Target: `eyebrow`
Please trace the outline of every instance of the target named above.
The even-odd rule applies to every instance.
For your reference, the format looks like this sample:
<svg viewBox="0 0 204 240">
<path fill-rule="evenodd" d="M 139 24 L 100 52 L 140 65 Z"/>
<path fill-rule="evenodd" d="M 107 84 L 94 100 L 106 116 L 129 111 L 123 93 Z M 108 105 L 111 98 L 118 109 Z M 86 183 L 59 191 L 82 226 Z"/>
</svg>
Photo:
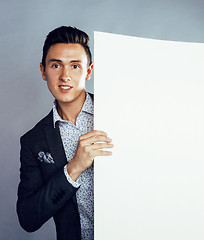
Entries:
<svg viewBox="0 0 204 240">
<path fill-rule="evenodd" d="M 83 62 L 80 60 L 74 60 L 70 61 L 71 63 L 76 62 Z"/>
<path fill-rule="evenodd" d="M 49 60 L 48 63 L 53 62 L 57 62 L 62 63 L 62 61 L 61 60 L 52 58 L 52 59 Z M 83 62 L 80 60 L 71 60 L 70 63 L 79 62 Z"/>
</svg>

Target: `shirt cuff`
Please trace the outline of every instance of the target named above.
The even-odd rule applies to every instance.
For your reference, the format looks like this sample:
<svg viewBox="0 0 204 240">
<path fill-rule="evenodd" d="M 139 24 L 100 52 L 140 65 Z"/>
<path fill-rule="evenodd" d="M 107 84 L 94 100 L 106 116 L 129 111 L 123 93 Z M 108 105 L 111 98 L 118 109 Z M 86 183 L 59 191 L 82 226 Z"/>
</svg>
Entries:
<svg viewBox="0 0 204 240">
<path fill-rule="evenodd" d="M 79 188 L 80 184 L 72 180 L 68 173 L 67 169 L 67 165 L 65 165 L 64 168 L 64 173 L 67 179 L 67 180 L 73 187 L 78 188 Z"/>
</svg>

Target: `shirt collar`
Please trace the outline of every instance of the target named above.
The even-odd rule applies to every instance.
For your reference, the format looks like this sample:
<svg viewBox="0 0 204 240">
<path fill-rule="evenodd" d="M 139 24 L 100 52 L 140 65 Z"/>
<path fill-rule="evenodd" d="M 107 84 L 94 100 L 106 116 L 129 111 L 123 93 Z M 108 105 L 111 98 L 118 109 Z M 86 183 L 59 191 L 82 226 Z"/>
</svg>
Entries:
<svg viewBox="0 0 204 240">
<path fill-rule="evenodd" d="M 83 105 L 81 112 L 86 112 L 90 114 L 94 114 L 94 106 L 93 101 L 90 95 L 86 91 L 86 99 Z M 67 122 L 67 121 L 62 119 L 58 113 L 57 108 L 57 100 L 55 99 L 53 103 L 53 121 L 54 127 L 56 126 L 56 122 L 60 121 L 61 122 Z"/>
</svg>

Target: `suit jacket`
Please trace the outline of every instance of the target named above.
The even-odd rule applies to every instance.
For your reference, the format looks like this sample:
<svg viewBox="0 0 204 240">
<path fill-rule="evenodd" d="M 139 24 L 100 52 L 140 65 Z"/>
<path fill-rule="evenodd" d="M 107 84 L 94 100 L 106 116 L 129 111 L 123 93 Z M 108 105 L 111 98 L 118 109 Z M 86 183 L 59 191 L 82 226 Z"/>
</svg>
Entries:
<svg viewBox="0 0 204 240">
<path fill-rule="evenodd" d="M 67 161 L 58 126 L 54 129 L 53 122 L 53 113 L 52 111 L 31 130 L 21 137 L 21 148 L 20 159 L 21 163 L 20 174 L 20 181 L 18 189 L 17 212 L 20 224 L 26 231 L 30 232 L 35 231 L 41 227 L 47 220 L 53 217 L 55 222 L 57 235 L 57 240 L 80 240 L 81 236 L 80 219 L 76 199 L 76 189 L 68 182 L 64 173 L 64 167 L 67 163 Z M 53 161 L 50 163 L 39 160 L 39 152 L 51 153 Z"/>
</svg>

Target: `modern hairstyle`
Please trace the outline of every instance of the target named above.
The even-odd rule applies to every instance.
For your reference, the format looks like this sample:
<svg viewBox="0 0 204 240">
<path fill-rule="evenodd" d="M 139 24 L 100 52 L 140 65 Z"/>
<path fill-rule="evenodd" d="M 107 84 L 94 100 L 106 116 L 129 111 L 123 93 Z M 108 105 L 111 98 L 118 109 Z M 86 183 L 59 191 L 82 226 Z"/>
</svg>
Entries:
<svg viewBox="0 0 204 240">
<path fill-rule="evenodd" d="M 48 34 L 44 43 L 43 49 L 42 64 L 45 69 L 46 64 L 45 60 L 50 47 L 55 44 L 60 43 L 77 43 L 81 45 L 84 49 L 86 53 L 89 66 L 92 62 L 92 58 L 89 46 L 89 36 L 84 32 L 80 30 L 75 27 L 67 26 L 62 26 L 60 27 L 55 29 Z"/>
</svg>

